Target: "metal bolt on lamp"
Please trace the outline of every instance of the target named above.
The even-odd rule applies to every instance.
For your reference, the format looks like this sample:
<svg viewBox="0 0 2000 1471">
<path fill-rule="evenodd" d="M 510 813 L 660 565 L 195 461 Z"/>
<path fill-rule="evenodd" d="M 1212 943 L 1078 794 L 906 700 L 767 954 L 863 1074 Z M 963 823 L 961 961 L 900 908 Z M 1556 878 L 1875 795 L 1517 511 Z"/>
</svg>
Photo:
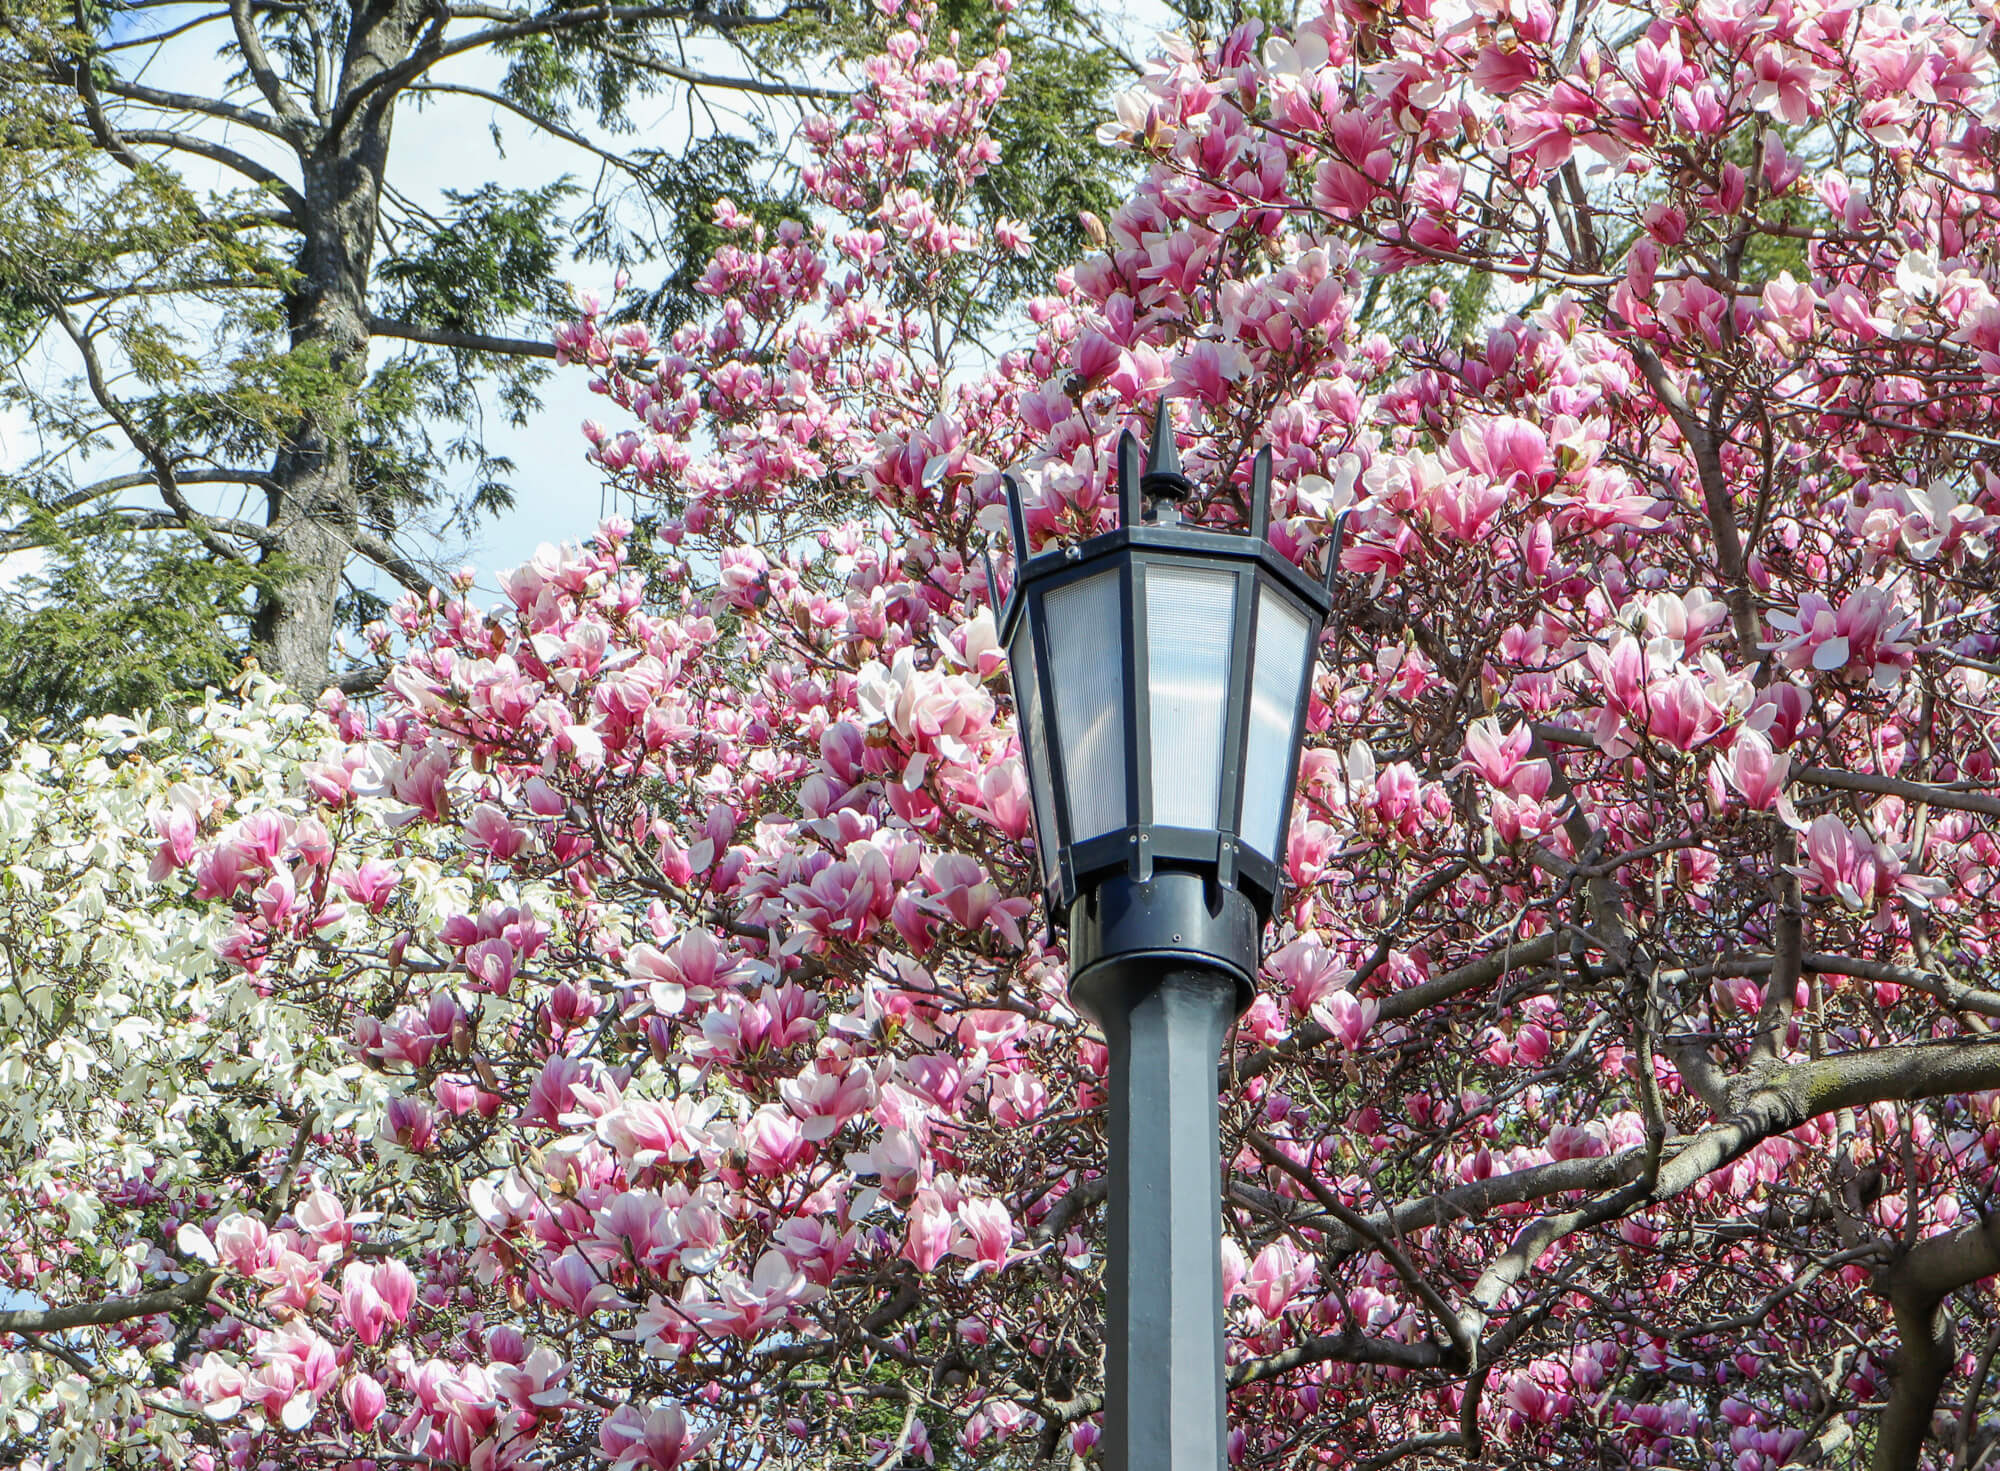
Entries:
<svg viewBox="0 0 2000 1471">
<path fill-rule="evenodd" d="M 1182 473 L 1169 413 L 1162 402 L 1142 476 L 1136 437 L 1122 436 L 1117 461 L 1119 528 L 1031 558 L 1018 486 L 1006 480 L 1017 573 L 1001 615 L 1032 798 L 1045 898 L 1052 922 L 1069 930 L 1071 999 L 1103 1028 L 1111 1056 L 1104 1462 L 1113 1471 L 1216 1471 L 1224 1462 L 1227 1427 L 1220 1259 L 1219 1129 L 1215 1066 L 1230 1022 L 1251 1002 L 1262 934 L 1279 889 L 1311 671 L 1332 594 L 1268 544 L 1271 451 L 1254 461 L 1247 535 L 1181 525 L 1179 506 L 1197 487 Z"/>
</svg>

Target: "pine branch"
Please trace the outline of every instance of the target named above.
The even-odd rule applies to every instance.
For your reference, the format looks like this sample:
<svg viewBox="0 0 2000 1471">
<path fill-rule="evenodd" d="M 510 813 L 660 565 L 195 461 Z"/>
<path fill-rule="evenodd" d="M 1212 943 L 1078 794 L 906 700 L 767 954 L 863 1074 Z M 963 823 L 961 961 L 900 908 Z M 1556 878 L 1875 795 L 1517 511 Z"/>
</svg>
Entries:
<svg viewBox="0 0 2000 1471">
<path fill-rule="evenodd" d="M 126 406 L 113 394 L 90 336 L 81 329 L 66 310 L 57 305 L 51 314 L 82 355 L 88 385 L 102 410 L 115 421 L 131 443 L 151 465 L 161 495 L 176 515 L 180 525 L 193 532 L 213 553 L 227 561 L 248 565 L 248 559 L 211 521 L 189 503 L 182 492 L 172 459 L 158 443 L 142 428 Z"/>
</svg>

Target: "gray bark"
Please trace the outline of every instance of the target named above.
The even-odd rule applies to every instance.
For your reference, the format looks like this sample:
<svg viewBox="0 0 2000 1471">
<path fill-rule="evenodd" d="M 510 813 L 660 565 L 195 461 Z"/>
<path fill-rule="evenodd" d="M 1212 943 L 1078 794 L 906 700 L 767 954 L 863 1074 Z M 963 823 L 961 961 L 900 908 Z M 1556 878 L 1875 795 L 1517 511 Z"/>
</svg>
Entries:
<svg viewBox="0 0 2000 1471">
<path fill-rule="evenodd" d="M 287 301 L 293 350 L 319 346 L 342 389 L 331 412 L 296 423 L 272 464 L 267 515 L 273 538 L 263 555 L 283 576 L 263 594 L 253 625 L 253 645 L 264 667 L 303 695 L 316 696 L 328 680 L 328 659 L 345 564 L 363 530 L 344 421 L 366 376 L 370 330 L 368 287 L 376 245 L 377 223 L 398 88 L 378 85 L 382 75 L 408 60 L 421 38 L 428 12 L 420 0 L 383 0 L 356 8 L 337 82 L 331 126 L 314 130 L 302 157 L 304 204 L 297 282 Z"/>
</svg>

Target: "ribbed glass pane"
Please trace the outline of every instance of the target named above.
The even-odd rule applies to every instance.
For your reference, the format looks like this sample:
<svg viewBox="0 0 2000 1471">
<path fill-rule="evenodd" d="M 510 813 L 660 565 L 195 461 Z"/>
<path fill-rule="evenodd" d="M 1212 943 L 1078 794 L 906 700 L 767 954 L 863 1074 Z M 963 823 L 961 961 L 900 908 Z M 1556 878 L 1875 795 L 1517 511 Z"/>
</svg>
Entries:
<svg viewBox="0 0 2000 1471">
<path fill-rule="evenodd" d="M 1283 819 L 1301 686 L 1307 667 L 1309 623 L 1302 610 L 1267 585 L 1261 591 L 1252 678 L 1250 722 L 1247 735 L 1240 835 L 1249 847 L 1275 860 L 1281 857 Z"/>
<path fill-rule="evenodd" d="M 1079 843 L 1127 825 L 1123 683 L 1123 646 L 1119 571 L 1110 570 L 1048 592 L 1043 602 L 1053 677 L 1052 688 L 1068 800 L 1072 843 Z"/>
<path fill-rule="evenodd" d="M 1057 846 L 1057 835 L 1050 808 L 1050 772 L 1047 737 L 1043 720 L 1039 676 L 1028 619 L 1023 619 L 1010 652 L 1010 671 L 1034 809 L 1037 845 L 1045 881 L 1054 878 Z"/>
<path fill-rule="evenodd" d="M 1237 583 L 1234 572 L 1149 564 L 1145 568 L 1153 823 L 1212 830 L 1217 822 Z"/>
</svg>

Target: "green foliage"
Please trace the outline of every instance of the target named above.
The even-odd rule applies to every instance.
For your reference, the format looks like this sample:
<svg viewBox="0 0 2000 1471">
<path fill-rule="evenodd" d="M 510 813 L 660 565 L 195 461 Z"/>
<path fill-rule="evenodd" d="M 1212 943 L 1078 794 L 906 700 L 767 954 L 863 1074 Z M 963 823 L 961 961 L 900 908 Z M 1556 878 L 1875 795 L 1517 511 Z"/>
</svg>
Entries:
<svg viewBox="0 0 2000 1471">
<path fill-rule="evenodd" d="M 52 738 L 66 737 L 90 716 L 162 707 L 187 690 L 225 684 L 237 673 L 241 617 L 249 612 L 248 581 L 241 567 L 190 554 L 189 546 L 172 537 L 111 535 L 52 536 L 34 569 L 0 586 L 0 739 L 20 739 L 39 728 Z"/>
<path fill-rule="evenodd" d="M 643 245 L 643 259 L 666 262 L 668 273 L 629 310 L 662 333 L 669 333 L 710 309 L 711 301 L 694 290 L 714 252 L 732 237 L 713 223 L 713 207 L 723 197 L 770 230 L 785 220 L 806 218 L 800 201 L 773 186 L 769 166 L 775 141 L 766 130 L 751 138 L 720 133 L 697 139 L 675 158 L 659 157 L 653 171 L 650 193 L 664 220 L 671 222 L 661 238 Z"/>
<path fill-rule="evenodd" d="M 445 190 L 451 212 L 417 222 L 377 272 L 389 316 L 421 325 L 463 332 L 491 332 L 519 315 L 549 316 L 565 309 L 557 277 L 566 249 L 557 227 L 562 206 L 579 191 L 568 176 L 538 187 L 513 189 L 489 182 L 469 191 Z"/>
<path fill-rule="evenodd" d="M 1787 194 L 1765 201 L 1759 213 L 1763 219 L 1777 222 L 1795 233 L 1785 234 L 1771 228 L 1752 231 L 1742 253 L 1741 278 L 1746 286 L 1757 289 L 1788 271 L 1795 280 L 1809 279 L 1812 274 L 1807 258 L 1807 242 L 1814 230 L 1824 230 L 1832 220 L 1810 189 L 1797 184 Z M 1794 157 L 1813 158 L 1820 152 L 1818 138 L 1804 130 L 1772 127 L 1771 138 L 1782 140 Z M 1761 157 L 1748 135 L 1724 141 L 1724 154 L 1753 176 L 1761 170 Z M 1810 178 L 1813 171 L 1808 169 L 1802 177 Z"/>
</svg>

